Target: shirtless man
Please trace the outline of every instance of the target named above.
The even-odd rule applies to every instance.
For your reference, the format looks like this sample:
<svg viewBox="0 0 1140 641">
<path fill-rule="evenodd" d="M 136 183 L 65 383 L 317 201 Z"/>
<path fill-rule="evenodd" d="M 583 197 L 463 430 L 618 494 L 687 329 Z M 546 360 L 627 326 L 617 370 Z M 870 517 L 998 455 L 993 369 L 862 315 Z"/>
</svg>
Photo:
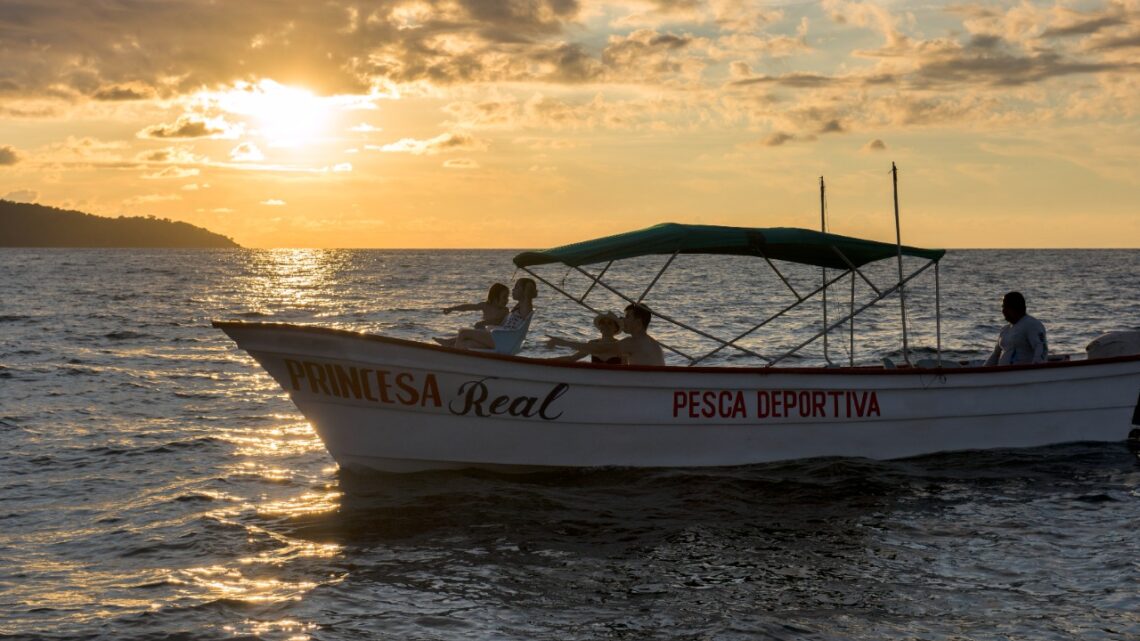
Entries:
<svg viewBox="0 0 1140 641">
<path fill-rule="evenodd" d="M 1005 294 L 1002 305 L 1002 315 L 1009 322 L 1000 332 L 997 345 L 985 364 L 986 366 L 1037 363 L 1046 362 L 1048 351 L 1045 327 L 1040 321 L 1027 314 L 1025 299 L 1021 293 L 1015 291 Z"/>
<path fill-rule="evenodd" d="M 628 365 L 648 365 L 661 366 L 665 365 L 664 355 L 660 344 L 646 332 L 653 313 L 645 305 L 634 303 L 626 307 L 623 322 L 623 329 L 629 336 L 617 342 L 617 351 L 621 353 L 622 363 Z M 595 345 L 551 337 L 548 344 L 552 346 L 568 347 L 586 354 L 605 356 L 602 352 L 614 350 L 613 346 Z"/>
</svg>

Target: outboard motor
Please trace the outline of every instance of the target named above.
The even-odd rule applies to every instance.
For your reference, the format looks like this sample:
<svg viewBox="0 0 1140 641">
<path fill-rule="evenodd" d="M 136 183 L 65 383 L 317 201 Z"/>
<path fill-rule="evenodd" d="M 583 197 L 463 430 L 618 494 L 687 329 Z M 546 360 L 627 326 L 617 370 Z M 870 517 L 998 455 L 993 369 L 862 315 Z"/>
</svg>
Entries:
<svg viewBox="0 0 1140 641">
<path fill-rule="evenodd" d="M 1133 330 L 1131 331 L 1116 331 L 1103 334 L 1089 343 L 1086 348 L 1087 355 L 1089 359 L 1107 358 L 1121 356 L 1140 354 L 1140 331 Z"/>
<path fill-rule="evenodd" d="M 1133 427 L 1129 433 L 1127 440 L 1127 444 L 1130 451 L 1140 460 L 1140 394 L 1138 394 L 1137 404 L 1136 404 L 1132 418 L 1132 425 Z"/>
</svg>

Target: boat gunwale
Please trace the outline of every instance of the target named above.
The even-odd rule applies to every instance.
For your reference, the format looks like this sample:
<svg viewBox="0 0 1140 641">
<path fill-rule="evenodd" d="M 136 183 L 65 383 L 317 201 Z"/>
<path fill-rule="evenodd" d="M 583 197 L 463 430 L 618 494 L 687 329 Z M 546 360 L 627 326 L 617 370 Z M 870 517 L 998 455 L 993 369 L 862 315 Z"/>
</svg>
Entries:
<svg viewBox="0 0 1140 641">
<path fill-rule="evenodd" d="M 966 366 L 921 368 L 912 366 L 890 368 L 872 365 L 852 367 L 779 367 L 753 366 L 693 366 L 671 365 L 660 366 L 612 364 L 565 361 L 464 350 L 378 334 L 316 325 L 276 322 L 211 320 L 211 326 L 220 329 L 267 329 L 330 335 L 428 350 L 448 354 L 488 360 L 576 369 L 599 369 L 641 372 L 682 373 L 756 374 L 861 375 L 887 375 L 991 373 L 1053 369 L 1140 361 L 1140 354 L 1113 357 L 1001 366 Z"/>
</svg>

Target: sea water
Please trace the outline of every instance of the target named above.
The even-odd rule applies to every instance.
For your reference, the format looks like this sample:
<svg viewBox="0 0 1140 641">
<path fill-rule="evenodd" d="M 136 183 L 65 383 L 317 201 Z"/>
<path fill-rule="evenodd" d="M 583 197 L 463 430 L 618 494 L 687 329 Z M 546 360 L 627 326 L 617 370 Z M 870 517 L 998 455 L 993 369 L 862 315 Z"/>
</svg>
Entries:
<svg viewBox="0 0 1140 641">
<path fill-rule="evenodd" d="M 1140 639 L 1140 466 L 1121 443 L 1084 443 L 1025 450 L 948 453 L 900 461 L 831 458 L 725 469 L 593 470 L 507 476 L 470 472 L 359 476 L 339 472 L 313 431 L 271 379 L 209 322 L 214 319 L 309 323 L 425 340 L 478 320 L 475 314 L 441 314 L 443 306 L 481 300 L 490 283 L 519 277 L 507 251 L 188 251 L 0 249 L 0 638 L 27 639 Z M 1032 313 L 1047 325 L 1052 353 L 1078 353 L 1100 332 L 1140 327 L 1140 250 L 1100 251 L 955 251 L 907 286 L 907 357 L 985 358 L 1001 325 L 1000 297 L 1011 288 L 1025 292 Z M 761 261 L 681 256 L 645 297 L 655 310 L 724 338 L 737 337 L 838 273 L 781 265 L 785 283 Z M 893 297 L 830 334 L 827 354 L 818 341 L 783 362 L 801 366 L 903 359 L 899 299 Z M 591 338 L 590 315 L 550 286 L 581 296 L 591 281 L 573 269 L 546 268 L 526 355 L 555 356 L 541 341 L 543 334 Z M 819 331 L 823 309 L 814 301 L 740 340 L 749 351 L 773 358 Z M 607 279 L 640 296 L 667 258 L 652 257 L 613 267 Z M 650 329 L 671 347 L 670 362 L 712 351 L 717 346 L 657 321 Z M 850 281 L 842 279 L 828 298 L 828 319 L 837 321 L 852 308 Z M 624 302 L 597 286 L 585 302 L 619 313 Z M 755 365 L 751 354 L 722 349 L 710 364 Z M 893 261 L 865 272 L 880 288 L 898 273 Z M 876 295 L 860 278 L 854 286 L 857 307 Z"/>
</svg>

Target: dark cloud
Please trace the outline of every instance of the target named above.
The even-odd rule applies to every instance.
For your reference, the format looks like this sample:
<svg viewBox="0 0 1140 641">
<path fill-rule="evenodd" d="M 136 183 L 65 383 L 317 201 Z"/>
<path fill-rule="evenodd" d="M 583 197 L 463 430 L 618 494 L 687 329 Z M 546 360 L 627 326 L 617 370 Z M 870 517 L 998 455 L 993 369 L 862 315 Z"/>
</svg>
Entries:
<svg viewBox="0 0 1140 641">
<path fill-rule="evenodd" d="M 142 88 L 130 86 L 113 86 L 103 88 L 95 92 L 92 97 L 97 100 L 104 101 L 124 101 L 141 100 L 155 97 L 155 92 L 149 88 Z"/>
<path fill-rule="evenodd" d="M 0 148 L 0 166 L 8 166 L 17 164 L 22 159 L 21 156 L 13 146 L 2 145 Z"/>
<path fill-rule="evenodd" d="M 1140 33 L 1136 33 L 1131 35 L 1104 39 L 1092 46 L 1092 50 L 1108 50 L 1132 48 L 1140 47 Z"/>
<path fill-rule="evenodd" d="M 885 151 L 887 148 L 886 144 L 880 139 L 874 139 L 865 144 L 862 148 L 862 151 L 867 152 L 876 152 Z"/>
<path fill-rule="evenodd" d="M 1049 28 L 1042 32 L 1042 37 L 1058 37 L 1086 35 L 1096 33 L 1105 28 L 1121 25 L 1127 22 L 1119 16 L 1105 16 L 1077 22 L 1066 26 Z"/>
<path fill-rule="evenodd" d="M 215 0 L 116 1 L 60 0 L 5 0 L 0 7 L 0 41 L 3 45 L 4 64 L 0 66 L 0 94 L 23 97 L 52 96 L 70 99 L 130 100 L 154 95 L 163 97 L 263 78 L 305 86 L 321 94 L 364 93 L 377 84 L 420 80 L 449 81 L 529 79 L 524 62 L 536 48 L 540 56 L 548 56 L 562 44 L 557 37 L 579 15 L 579 0 L 427 0 L 421 17 L 410 16 L 406 1 L 333 0 L 322 2 L 287 2 L 283 0 L 246 0 L 219 5 Z M 555 80 L 575 81 L 585 75 L 580 53 L 567 50 Z M 459 57 L 440 48 L 440 42 L 455 37 L 467 44 Z M 488 64 L 495 56 L 515 58 L 515 65 Z"/>
<path fill-rule="evenodd" d="M 845 129 L 838 119 L 831 119 L 824 123 L 819 129 L 818 133 L 824 134 L 831 133 L 841 133 L 845 132 Z"/>
<path fill-rule="evenodd" d="M 205 120 L 189 116 L 182 116 L 173 124 L 160 124 L 148 127 L 139 132 L 139 137 L 157 139 L 177 139 L 198 138 L 224 135 L 227 131 L 224 126 L 213 124 Z"/>
<path fill-rule="evenodd" d="M 788 142 L 795 140 L 797 136 L 784 132 L 773 132 L 762 141 L 762 145 L 772 147 L 781 146 Z"/>
<path fill-rule="evenodd" d="M 774 84 L 790 88 L 814 88 L 825 87 L 845 82 L 844 78 L 808 73 L 790 73 L 780 76 L 763 76 L 732 81 L 731 85 L 744 86 L 758 84 Z"/>
</svg>

